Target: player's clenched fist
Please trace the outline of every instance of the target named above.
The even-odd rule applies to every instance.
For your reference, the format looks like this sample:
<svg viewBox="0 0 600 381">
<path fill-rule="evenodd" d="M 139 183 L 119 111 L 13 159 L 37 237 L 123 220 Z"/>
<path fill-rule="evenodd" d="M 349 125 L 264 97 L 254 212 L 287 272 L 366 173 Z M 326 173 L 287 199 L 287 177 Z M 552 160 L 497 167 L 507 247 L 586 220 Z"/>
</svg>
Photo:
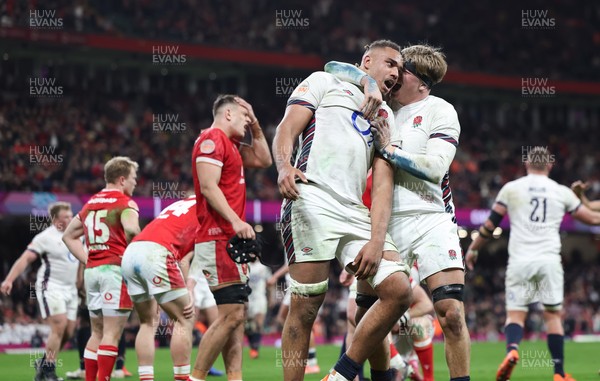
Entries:
<svg viewBox="0 0 600 381">
<path fill-rule="evenodd" d="M 232 223 L 232 226 L 237 236 L 241 238 L 248 239 L 254 239 L 256 238 L 256 234 L 253 229 L 252 226 L 245 222 L 240 219 L 240 220 L 237 221 Z"/>
<path fill-rule="evenodd" d="M 7 281 L 3 281 L 0 287 L 0 292 L 5 295 L 9 295 L 12 289 L 12 282 Z"/>
<path fill-rule="evenodd" d="M 300 179 L 302 182 L 307 183 L 307 179 L 303 172 L 296 168 L 290 165 L 286 165 L 279 170 L 278 181 L 278 185 L 281 195 L 285 198 L 292 200 L 297 200 L 299 196 L 299 191 L 296 185 L 296 178 Z"/>
</svg>

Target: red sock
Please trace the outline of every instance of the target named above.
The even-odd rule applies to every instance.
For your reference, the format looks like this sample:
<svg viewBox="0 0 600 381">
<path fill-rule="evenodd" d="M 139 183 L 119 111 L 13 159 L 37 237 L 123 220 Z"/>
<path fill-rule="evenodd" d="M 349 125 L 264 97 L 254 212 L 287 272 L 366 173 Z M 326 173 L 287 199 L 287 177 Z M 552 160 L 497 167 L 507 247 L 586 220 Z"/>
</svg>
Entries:
<svg viewBox="0 0 600 381">
<path fill-rule="evenodd" d="M 104 345 L 100 345 L 98 349 L 98 381 L 109 381 L 118 355 L 118 349 L 116 346 Z"/>
<path fill-rule="evenodd" d="M 96 378 L 98 371 L 97 353 L 93 351 L 86 348 L 84 354 L 85 376 L 85 381 L 96 381 Z"/>
<path fill-rule="evenodd" d="M 395 356 L 399 354 L 394 344 L 392 343 L 390 343 L 390 358 L 394 358 Z"/>
<path fill-rule="evenodd" d="M 421 364 L 422 369 L 424 377 L 424 381 L 430 381 L 434 380 L 433 365 L 433 343 L 430 343 L 424 347 L 416 347 L 414 348 Z"/>
</svg>

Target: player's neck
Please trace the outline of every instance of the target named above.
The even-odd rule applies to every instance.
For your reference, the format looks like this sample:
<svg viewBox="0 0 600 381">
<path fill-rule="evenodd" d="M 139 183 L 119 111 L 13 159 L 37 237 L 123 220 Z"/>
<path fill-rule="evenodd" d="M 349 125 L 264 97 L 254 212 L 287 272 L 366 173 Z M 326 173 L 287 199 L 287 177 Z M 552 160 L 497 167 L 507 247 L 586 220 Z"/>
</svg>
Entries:
<svg viewBox="0 0 600 381">
<path fill-rule="evenodd" d="M 412 105 L 417 103 L 425 99 L 429 96 L 429 92 L 423 92 L 425 93 L 420 93 L 415 95 L 412 99 L 406 102 L 406 104 L 403 104 L 402 107 L 404 107 Z"/>
<path fill-rule="evenodd" d="M 123 187 L 117 184 L 107 183 L 105 187 L 105 189 L 110 190 L 116 190 L 122 193 L 124 193 L 124 191 Z"/>
<path fill-rule="evenodd" d="M 221 123 L 216 122 L 218 121 L 214 121 L 210 128 L 213 128 L 221 130 L 228 138 L 231 138 L 232 134 L 232 130 L 228 125 Z"/>
<path fill-rule="evenodd" d="M 528 175 L 539 175 L 548 177 L 549 173 L 546 171 L 541 170 L 529 169 L 527 172 Z"/>
</svg>

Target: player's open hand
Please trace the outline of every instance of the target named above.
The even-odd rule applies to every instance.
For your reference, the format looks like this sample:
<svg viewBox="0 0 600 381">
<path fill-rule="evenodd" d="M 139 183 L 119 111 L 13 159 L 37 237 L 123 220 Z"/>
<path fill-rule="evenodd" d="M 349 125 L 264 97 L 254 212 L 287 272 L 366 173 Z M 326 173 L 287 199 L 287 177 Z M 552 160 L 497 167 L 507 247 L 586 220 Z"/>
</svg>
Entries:
<svg viewBox="0 0 600 381">
<path fill-rule="evenodd" d="M 577 180 L 571 184 L 571 188 L 575 194 L 579 197 L 583 194 L 588 187 L 588 184 L 583 182 L 579 180 Z"/>
<path fill-rule="evenodd" d="M 371 130 L 374 136 L 374 140 L 375 148 L 379 151 L 384 151 L 389 144 L 390 146 L 391 137 L 391 133 L 389 124 L 386 118 L 378 117 L 371 122 Z"/>
<path fill-rule="evenodd" d="M 0 286 L 0 292 L 5 295 L 10 295 L 12 288 L 12 282 L 6 280 L 2 282 L 2 283 Z"/>
<path fill-rule="evenodd" d="M 468 269 L 470 270 L 474 270 L 474 267 L 478 257 L 478 251 L 469 249 L 468 248 L 467 253 L 465 259 L 466 264 Z"/>
<path fill-rule="evenodd" d="M 302 182 L 307 183 L 307 179 L 304 173 L 298 169 L 288 164 L 279 170 L 278 181 L 278 185 L 281 195 L 285 198 L 292 200 L 297 200 L 299 196 L 299 190 L 296 185 L 296 179 L 300 179 Z"/>
<path fill-rule="evenodd" d="M 255 239 L 256 235 L 252 226 L 245 222 L 241 220 L 239 220 L 231 224 L 237 236 L 244 239 Z"/>
<path fill-rule="evenodd" d="M 360 110 L 362 113 L 364 118 L 369 120 L 373 120 L 377 115 L 377 113 L 383 101 L 382 95 L 378 85 L 376 81 L 369 76 L 365 76 L 361 82 L 363 86 L 364 90 L 364 100 L 360 106 Z"/>
<path fill-rule="evenodd" d="M 351 266 L 355 273 L 355 275 L 358 280 L 364 280 L 376 274 L 383 255 L 383 250 L 382 245 L 369 241 L 359 252 Z"/>
</svg>

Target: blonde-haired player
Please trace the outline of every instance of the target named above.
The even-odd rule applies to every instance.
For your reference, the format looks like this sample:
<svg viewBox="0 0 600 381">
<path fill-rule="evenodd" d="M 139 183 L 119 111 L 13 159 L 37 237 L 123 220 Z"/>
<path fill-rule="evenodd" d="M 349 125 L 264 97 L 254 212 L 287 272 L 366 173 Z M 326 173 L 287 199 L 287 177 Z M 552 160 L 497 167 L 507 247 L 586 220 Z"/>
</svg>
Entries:
<svg viewBox="0 0 600 381">
<path fill-rule="evenodd" d="M 118 343 L 133 306 L 132 302 L 127 292 L 121 271 L 121 259 L 128 244 L 140 231 L 138 216 L 138 205 L 131 199 L 136 183 L 138 164 L 127 157 L 119 156 L 109 160 L 104 166 L 105 189 L 92 196 L 69 225 L 64 233 L 63 240 L 74 256 L 86 265 L 84 276 L 92 332 L 84 354 L 86 381 L 93 381 L 97 378 L 104 381 L 109 380 L 118 354 Z M 85 236 L 86 251 L 80 239 Z"/>
<path fill-rule="evenodd" d="M 28 266 L 39 257 L 43 261 L 37 273 L 35 290 L 42 317 L 51 329 L 42 360 L 36 362 L 36 372 L 35 381 L 55 381 L 59 380 L 56 374 L 56 358 L 60 350 L 73 334 L 76 320 L 78 301 L 76 282 L 78 268 L 79 264 L 76 258 L 72 256 L 62 240 L 63 233 L 73 216 L 70 203 L 64 202 L 57 202 L 49 205 L 48 212 L 51 222 L 50 226 L 35 236 L 27 248 L 13 265 L 6 278 L 2 283 L 0 287 L 1 292 L 6 295 L 10 294 L 14 280 L 24 272 Z"/>
</svg>

